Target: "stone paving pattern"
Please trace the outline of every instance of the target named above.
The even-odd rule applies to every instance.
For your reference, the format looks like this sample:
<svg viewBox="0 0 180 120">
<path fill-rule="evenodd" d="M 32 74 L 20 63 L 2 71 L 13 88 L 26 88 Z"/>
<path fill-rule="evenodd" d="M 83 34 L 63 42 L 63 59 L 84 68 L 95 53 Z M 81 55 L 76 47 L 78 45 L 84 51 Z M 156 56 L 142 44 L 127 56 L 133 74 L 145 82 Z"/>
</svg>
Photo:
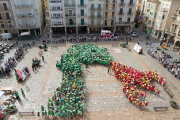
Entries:
<svg viewBox="0 0 180 120">
<path fill-rule="evenodd" d="M 146 98 L 150 103 L 147 108 L 141 109 L 137 108 L 133 105 L 126 99 L 124 94 L 122 88 L 121 82 L 116 79 L 113 72 L 110 74 L 107 73 L 107 66 L 96 64 L 91 64 L 87 70 L 87 72 L 84 68 L 84 77 L 86 84 L 87 92 L 85 102 L 85 113 L 83 118 L 79 118 L 77 119 L 94 120 L 138 120 L 142 119 L 151 120 L 173 119 L 180 118 L 179 110 L 180 109 L 176 110 L 170 107 L 169 102 L 171 99 L 168 94 L 164 91 L 162 86 L 158 85 L 156 82 L 152 82 L 161 90 L 160 96 L 156 96 L 148 92 L 144 91 L 148 94 Z M 35 116 L 22 116 L 21 118 L 17 112 L 11 115 L 7 115 L 6 119 L 13 120 L 21 120 L 27 119 L 29 120 L 42 119 L 37 117 L 37 112 L 40 111 L 40 105 L 47 105 L 48 98 L 53 94 L 53 92 L 60 84 L 62 76 L 62 72 L 56 68 L 55 64 L 56 62 L 62 54 L 67 52 L 67 48 L 72 44 L 68 43 L 69 44 L 60 45 L 58 50 L 53 50 L 49 47 L 47 52 L 42 52 L 45 58 L 45 62 L 41 62 L 41 66 L 39 67 L 37 71 L 33 72 L 31 66 L 32 62 L 32 58 L 36 57 L 41 59 L 39 55 L 39 48 L 35 46 L 29 49 L 22 60 L 17 63 L 16 69 L 20 69 L 26 64 L 31 71 L 31 75 L 23 82 L 17 82 L 13 71 L 11 72 L 11 76 L 7 78 L 1 78 L 0 87 L 11 87 L 15 88 L 18 92 L 22 101 L 20 102 L 16 101 L 15 104 L 19 111 L 26 111 L 30 109 L 35 111 Z M 180 105 L 180 82 L 176 79 L 159 64 L 145 52 L 143 55 L 137 54 L 133 49 L 134 43 L 132 42 L 130 43 L 131 51 L 128 51 L 128 49 L 117 46 L 120 42 L 115 42 L 101 42 L 93 43 L 99 46 L 108 48 L 109 52 L 115 59 L 115 61 L 123 63 L 133 67 L 142 71 L 148 70 L 152 70 L 156 71 L 166 79 L 168 87 L 172 91 L 175 96 L 173 100 L 177 101 Z M 152 109 L 157 106 L 167 106 L 169 107 L 168 111 L 162 111 L 156 112 Z M 5 54 L 4 58 L 0 62 L 3 67 L 3 60 L 7 60 L 16 50 L 12 49 L 9 54 Z M 21 96 L 20 88 L 23 88 L 26 96 L 26 99 Z M 122 53 L 116 53 L 113 49 L 120 49 Z M 2 102 L 6 97 L 5 95 L 0 101 Z M 113 45 L 116 44 L 116 46 Z"/>
</svg>

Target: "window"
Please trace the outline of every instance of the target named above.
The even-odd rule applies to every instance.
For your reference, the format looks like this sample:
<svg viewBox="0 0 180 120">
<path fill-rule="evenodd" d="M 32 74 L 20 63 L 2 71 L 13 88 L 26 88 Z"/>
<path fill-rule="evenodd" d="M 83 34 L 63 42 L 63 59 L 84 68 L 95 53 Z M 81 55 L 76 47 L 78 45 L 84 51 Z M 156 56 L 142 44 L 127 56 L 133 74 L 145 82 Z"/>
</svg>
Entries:
<svg viewBox="0 0 180 120">
<path fill-rule="evenodd" d="M 124 3 L 124 0 L 121 0 L 121 3 Z"/>
<path fill-rule="evenodd" d="M 120 8 L 120 14 L 124 13 L 123 12 L 123 8 Z"/>
<path fill-rule="evenodd" d="M 151 20 L 150 21 L 149 19 L 148 24 L 151 25 Z"/>
<path fill-rule="evenodd" d="M 111 20 L 111 26 L 115 25 L 114 24 L 114 20 Z"/>
<path fill-rule="evenodd" d="M 161 29 L 163 27 L 163 23 L 161 23 L 160 26 Z"/>
<path fill-rule="evenodd" d="M 158 15 L 158 19 L 162 19 L 162 14 L 160 12 Z"/>
<path fill-rule="evenodd" d="M 152 4 L 151 9 L 154 9 L 156 7 L 153 5 Z"/>
<path fill-rule="evenodd" d="M 154 18 L 156 18 L 157 13 L 155 13 Z"/>
<path fill-rule="evenodd" d="M 130 18 L 129 19 L 128 17 L 127 22 L 130 23 Z"/>
<path fill-rule="evenodd" d="M 72 16 L 73 15 L 73 11 L 71 10 L 69 10 L 69 16 Z"/>
<path fill-rule="evenodd" d="M 94 16 L 94 11 L 91 11 L 91 16 Z"/>
<path fill-rule="evenodd" d="M 119 18 L 119 23 L 123 22 L 122 21 L 122 18 Z"/>
<path fill-rule="evenodd" d="M 80 5 L 83 6 L 84 6 L 84 0 L 80 0 Z"/>
<path fill-rule="evenodd" d="M 165 15 L 164 16 L 163 14 L 162 19 L 165 19 Z"/>
<path fill-rule="evenodd" d="M 152 24 L 154 27 L 154 20 Z"/>
<path fill-rule="evenodd" d="M 94 4 L 91 4 L 91 8 L 94 8 Z"/>
<path fill-rule="evenodd" d="M 169 4 L 166 4 L 166 8 L 168 9 L 169 8 Z"/>
<path fill-rule="evenodd" d="M 180 35 L 180 29 L 178 35 L 179 37 Z"/>
<path fill-rule="evenodd" d="M 84 9 L 81 9 L 81 16 L 84 16 Z"/>
<path fill-rule="evenodd" d="M 101 24 L 101 19 L 97 19 L 98 26 L 99 25 Z"/>
<path fill-rule="evenodd" d="M 101 8 L 101 4 L 98 4 L 98 8 Z"/>
<path fill-rule="evenodd" d="M 152 19 L 153 16 L 153 12 L 150 12 L 150 16 Z"/>
</svg>

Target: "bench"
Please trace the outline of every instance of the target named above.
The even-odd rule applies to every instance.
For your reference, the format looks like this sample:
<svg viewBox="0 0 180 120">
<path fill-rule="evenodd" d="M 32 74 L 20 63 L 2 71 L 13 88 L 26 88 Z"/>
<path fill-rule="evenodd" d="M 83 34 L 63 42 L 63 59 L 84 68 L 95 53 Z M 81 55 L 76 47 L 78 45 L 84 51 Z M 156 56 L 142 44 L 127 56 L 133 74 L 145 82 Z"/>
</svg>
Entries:
<svg viewBox="0 0 180 120">
<path fill-rule="evenodd" d="M 167 110 L 168 109 L 167 105 L 166 107 L 154 107 L 155 112 L 156 111 L 161 110 L 165 109 L 163 110 Z"/>
<path fill-rule="evenodd" d="M 174 95 L 168 88 L 164 88 L 164 89 L 171 98 L 175 97 L 174 96 Z"/>
<path fill-rule="evenodd" d="M 22 115 L 22 114 L 27 113 L 27 114 L 30 113 L 33 115 L 34 113 L 34 111 L 30 111 L 32 112 L 19 112 L 19 115 L 23 116 Z"/>
<path fill-rule="evenodd" d="M 160 46 L 165 49 L 167 48 L 167 47 L 163 45 Z"/>
</svg>

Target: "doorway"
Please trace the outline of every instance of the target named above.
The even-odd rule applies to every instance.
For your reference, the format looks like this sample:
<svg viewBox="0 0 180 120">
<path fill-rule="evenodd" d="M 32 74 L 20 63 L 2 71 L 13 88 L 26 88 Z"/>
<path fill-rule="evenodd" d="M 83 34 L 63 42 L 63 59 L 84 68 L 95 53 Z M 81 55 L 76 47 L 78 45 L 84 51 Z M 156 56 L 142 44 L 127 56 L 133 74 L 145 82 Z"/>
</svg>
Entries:
<svg viewBox="0 0 180 120">
<path fill-rule="evenodd" d="M 8 10 L 7 5 L 8 4 L 4 3 L 3 2 L 4 10 Z"/>
<path fill-rule="evenodd" d="M 73 23 L 73 19 L 69 19 L 69 24 L 72 25 L 73 25 L 74 21 Z"/>
</svg>

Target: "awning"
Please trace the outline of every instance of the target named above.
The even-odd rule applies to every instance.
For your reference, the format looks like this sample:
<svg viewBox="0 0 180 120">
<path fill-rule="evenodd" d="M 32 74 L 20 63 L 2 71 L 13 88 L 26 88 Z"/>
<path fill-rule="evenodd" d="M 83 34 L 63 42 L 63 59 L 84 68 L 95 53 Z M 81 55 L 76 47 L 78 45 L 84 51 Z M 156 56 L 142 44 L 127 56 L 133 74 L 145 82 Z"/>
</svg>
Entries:
<svg viewBox="0 0 180 120">
<path fill-rule="evenodd" d="M 27 32 L 22 32 L 20 35 L 20 36 L 29 35 L 31 33 Z"/>
</svg>

